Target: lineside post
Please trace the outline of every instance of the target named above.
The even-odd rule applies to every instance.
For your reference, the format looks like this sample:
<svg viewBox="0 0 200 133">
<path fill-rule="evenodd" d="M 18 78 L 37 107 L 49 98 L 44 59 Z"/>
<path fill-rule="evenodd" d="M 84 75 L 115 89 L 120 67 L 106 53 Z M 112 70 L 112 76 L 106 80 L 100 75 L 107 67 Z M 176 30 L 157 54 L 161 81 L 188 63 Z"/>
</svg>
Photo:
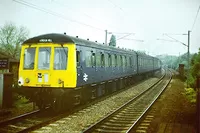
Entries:
<svg viewBox="0 0 200 133">
<path fill-rule="evenodd" d="M 196 101 L 197 105 L 197 133 L 200 133 L 200 77 L 197 77 L 196 83 L 197 89 L 197 103 Z"/>
</svg>

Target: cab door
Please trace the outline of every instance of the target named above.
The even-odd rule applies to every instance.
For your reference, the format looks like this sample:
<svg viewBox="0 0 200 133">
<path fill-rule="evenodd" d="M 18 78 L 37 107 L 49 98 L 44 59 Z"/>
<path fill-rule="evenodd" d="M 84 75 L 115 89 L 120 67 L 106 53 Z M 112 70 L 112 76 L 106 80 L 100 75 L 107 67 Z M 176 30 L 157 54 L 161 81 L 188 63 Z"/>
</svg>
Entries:
<svg viewBox="0 0 200 133">
<path fill-rule="evenodd" d="M 84 78 L 83 71 L 83 66 L 84 68 L 83 63 L 83 59 L 81 58 L 83 58 L 82 54 L 82 50 L 81 46 L 76 45 L 76 61 L 77 75 L 77 86 L 79 86 L 83 85 L 83 76 Z"/>
</svg>

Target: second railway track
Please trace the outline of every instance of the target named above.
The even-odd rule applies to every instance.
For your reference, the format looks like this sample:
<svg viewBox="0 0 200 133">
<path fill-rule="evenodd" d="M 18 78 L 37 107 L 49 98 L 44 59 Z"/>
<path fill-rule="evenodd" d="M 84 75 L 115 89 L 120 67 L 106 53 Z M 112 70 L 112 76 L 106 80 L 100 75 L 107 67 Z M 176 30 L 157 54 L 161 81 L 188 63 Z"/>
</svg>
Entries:
<svg viewBox="0 0 200 133">
<path fill-rule="evenodd" d="M 33 129 L 41 127 L 43 124 L 48 122 L 52 120 L 52 118 L 50 116 L 54 117 L 56 115 L 52 114 L 49 114 L 48 109 L 47 109 L 43 111 L 38 110 L 21 115 L 4 121 L 0 122 L 0 133 L 14 133 L 27 132 L 33 130 Z"/>
<path fill-rule="evenodd" d="M 168 71 L 163 78 L 159 82 L 140 94 L 129 101 L 123 105 L 115 111 L 102 119 L 96 123 L 92 125 L 83 131 L 84 133 L 95 132 L 106 132 L 106 133 L 110 132 L 115 133 L 119 132 L 122 133 L 122 132 L 127 133 L 131 131 L 137 123 L 147 111 L 156 100 L 163 91 L 171 81 L 171 73 Z"/>
<path fill-rule="evenodd" d="M 44 112 L 43 115 L 41 115 L 35 114 L 29 117 L 29 116 L 24 117 L 15 119 L 8 121 L 3 124 L 0 125 L 0 133 L 3 132 L 27 132 L 32 131 L 41 127 L 45 126 L 50 123 L 54 122 L 54 121 L 67 116 L 66 113 L 63 117 L 62 115 L 58 117 L 56 116 L 55 118 L 55 115 L 51 117 L 47 116 L 45 118 Z M 47 113 L 45 114 L 47 115 Z"/>
</svg>

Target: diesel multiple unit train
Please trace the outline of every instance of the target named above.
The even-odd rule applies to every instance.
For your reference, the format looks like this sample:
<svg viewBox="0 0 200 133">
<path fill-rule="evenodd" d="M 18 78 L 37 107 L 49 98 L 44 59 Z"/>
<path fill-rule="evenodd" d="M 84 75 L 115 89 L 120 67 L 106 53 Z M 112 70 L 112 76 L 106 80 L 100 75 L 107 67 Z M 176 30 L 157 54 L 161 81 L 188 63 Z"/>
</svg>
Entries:
<svg viewBox="0 0 200 133">
<path fill-rule="evenodd" d="M 63 34 L 46 34 L 28 39 L 22 44 L 20 62 L 18 83 L 25 96 L 36 103 L 39 108 L 45 108 L 46 106 L 50 106 L 56 111 L 62 110 L 64 108 L 70 108 L 75 105 L 86 102 L 90 100 L 113 92 L 132 84 L 138 77 L 147 76 L 161 69 L 161 61 L 154 57 L 136 52 L 132 50 L 127 50 L 105 45 L 90 41 L 81 39 L 77 37 L 73 37 Z"/>
</svg>

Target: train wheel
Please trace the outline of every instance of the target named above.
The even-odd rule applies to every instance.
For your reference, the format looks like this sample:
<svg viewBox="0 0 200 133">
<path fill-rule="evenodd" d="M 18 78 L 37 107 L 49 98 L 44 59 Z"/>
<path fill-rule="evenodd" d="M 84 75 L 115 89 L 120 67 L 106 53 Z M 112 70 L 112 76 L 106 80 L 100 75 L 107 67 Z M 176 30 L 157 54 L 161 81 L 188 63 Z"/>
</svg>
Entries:
<svg viewBox="0 0 200 133">
<path fill-rule="evenodd" d="M 59 97 L 54 98 L 52 105 L 53 111 L 58 112 L 62 111 L 63 109 L 63 102 L 62 98 L 63 100 L 62 96 L 57 96 Z"/>
<path fill-rule="evenodd" d="M 40 93 L 36 92 L 34 95 L 34 97 L 33 97 L 36 104 L 40 110 L 44 110 L 45 108 L 46 107 L 44 102 L 44 98 L 41 97 Z"/>
</svg>

